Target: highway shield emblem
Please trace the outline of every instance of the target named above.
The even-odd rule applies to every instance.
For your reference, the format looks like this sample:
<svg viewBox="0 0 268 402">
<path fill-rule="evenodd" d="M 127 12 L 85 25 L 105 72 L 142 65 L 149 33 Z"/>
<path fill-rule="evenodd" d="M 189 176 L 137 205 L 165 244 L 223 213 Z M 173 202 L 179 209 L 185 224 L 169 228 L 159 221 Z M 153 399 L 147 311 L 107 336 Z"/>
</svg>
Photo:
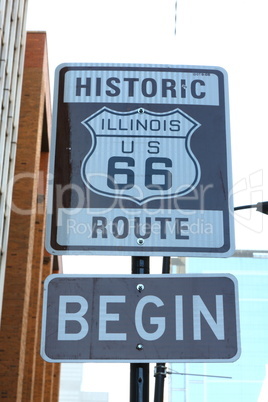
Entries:
<svg viewBox="0 0 268 402">
<path fill-rule="evenodd" d="M 196 187 L 200 179 L 201 172 L 199 163 L 192 151 L 190 141 L 193 134 L 201 124 L 178 108 L 164 113 L 155 113 L 142 108 L 123 113 L 104 107 L 94 114 L 85 119 L 82 123 L 89 131 L 91 138 L 91 146 L 82 163 L 81 172 L 82 178 L 86 186 L 94 192 L 107 197 L 129 199 L 140 205 L 155 199 L 175 198 L 187 194 Z"/>
</svg>

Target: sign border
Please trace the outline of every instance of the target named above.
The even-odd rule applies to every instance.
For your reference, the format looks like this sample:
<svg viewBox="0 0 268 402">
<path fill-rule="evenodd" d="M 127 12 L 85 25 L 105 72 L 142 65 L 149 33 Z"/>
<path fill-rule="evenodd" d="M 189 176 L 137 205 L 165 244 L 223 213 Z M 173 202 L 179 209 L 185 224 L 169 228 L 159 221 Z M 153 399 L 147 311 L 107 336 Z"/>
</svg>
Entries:
<svg viewBox="0 0 268 402">
<path fill-rule="evenodd" d="M 47 277 L 44 282 L 44 295 L 43 300 L 42 321 L 41 338 L 40 353 L 42 358 L 47 362 L 64 363 L 132 363 L 136 363 L 140 362 L 145 363 L 154 363 L 156 359 L 117 359 L 63 359 L 52 359 L 46 355 L 45 349 L 46 337 L 47 308 L 48 300 L 48 287 L 50 282 L 57 278 L 61 278 L 66 279 L 66 278 L 77 279 L 81 278 L 120 279 L 138 279 L 139 281 L 151 279 L 161 279 L 165 278 L 169 279 L 202 278 L 228 278 L 233 282 L 234 286 L 235 307 L 236 323 L 237 353 L 232 358 L 228 359 L 166 359 L 166 362 L 173 363 L 226 363 L 233 362 L 239 359 L 241 352 L 240 325 L 238 287 L 238 280 L 233 274 L 221 274 L 147 274 L 119 275 L 121 274 L 107 275 L 82 274 L 78 275 L 72 274 L 52 274 Z"/>
<path fill-rule="evenodd" d="M 164 246 L 160 247 L 156 245 L 153 250 L 152 247 L 124 245 L 119 247 L 115 246 L 69 245 L 59 245 L 59 248 L 55 248 L 52 244 L 53 220 L 53 187 L 54 164 L 56 156 L 56 136 L 58 113 L 58 103 L 60 90 L 59 86 L 60 76 L 60 71 L 65 68 L 85 68 L 109 70 L 113 68 L 151 70 L 152 72 L 159 68 L 166 72 L 167 69 L 174 70 L 179 69 L 187 71 L 191 70 L 195 71 L 199 70 L 214 71 L 223 75 L 224 86 L 223 91 L 225 111 L 225 140 L 227 160 L 226 161 L 226 173 L 227 189 L 230 191 L 232 187 L 232 172 L 231 149 L 228 88 L 228 78 L 227 73 L 223 68 L 214 66 L 154 64 L 95 63 L 63 63 L 56 68 L 55 75 L 55 83 L 52 128 L 50 158 L 49 166 L 48 195 L 46 226 L 46 248 L 49 253 L 53 255 L 112 255 L 167 256 L 225 257 L 231 257 L 235 250 L 234 220 L 232 215 L 233 209 L 233 199 L 232 194 L 227 194 L 228 199 L 226 203 L 228 206 L 228 212 L 223 210 L 223 225 L 228 224 L 227 230 L 224 230 L 224 237 L 225 241 L 222 247 L 201 247 L 191 246 L 187 247 L 181 246 L 168 247 Z M 225 219 L 225 214 L 228 215 Z"/>
</svg>

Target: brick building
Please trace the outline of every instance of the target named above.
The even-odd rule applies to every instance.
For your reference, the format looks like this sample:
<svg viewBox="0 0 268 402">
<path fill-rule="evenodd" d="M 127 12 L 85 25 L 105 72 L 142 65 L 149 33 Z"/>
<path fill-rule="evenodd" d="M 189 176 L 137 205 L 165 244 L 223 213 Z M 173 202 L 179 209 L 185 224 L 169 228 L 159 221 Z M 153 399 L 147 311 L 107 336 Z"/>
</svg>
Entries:
<svg viewBox="0 0 268 402">
<path fill-rule="evenodd" d="M 1 2 L 1 92 L 1 164 L 0 168 L 1 178 L 1 207 L 0 211 L 1 229 L 1 258 L 0 295 L 2 302 L 1 313 L 0 347 L 0 375 L 1 379 L 0 398 L 10 401 L 46 401 L 57 401 L 59 392 L 59 377 L 60 365 L 48 363 L 42 360 L 39 353 L 40 343 L 42 296 L 42 281 L 52 272 L 56 273 L 59 269 L 58 259 L 48 255 L 44 249 L 46 195 L 46 181 L 49 151 L 51 110 L 50 100 L 46 34 L 41 32 L 32 32 L 25 35 L 24 28 L 26 1 L 7 1 Z M 2 59 L 4 51 L 6 60 Z"/>
</svg>

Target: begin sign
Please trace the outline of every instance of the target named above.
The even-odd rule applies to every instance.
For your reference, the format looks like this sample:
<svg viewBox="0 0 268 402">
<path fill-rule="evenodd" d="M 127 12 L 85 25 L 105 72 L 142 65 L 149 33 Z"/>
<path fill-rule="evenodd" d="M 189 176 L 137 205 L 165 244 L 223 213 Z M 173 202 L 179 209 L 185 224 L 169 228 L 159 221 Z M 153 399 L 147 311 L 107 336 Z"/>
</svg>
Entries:
<svg viewBox="0 0 268 402">
<path fill-rule="evenodd" d="M 233 361 L 239 358 L 240 350 L 236 279 L 230 275 L 165 275 L 99 276 L 51 275 L 45 282 L 41 352 L 43 358 L 48 361 L 57 362 L 117 361 L 136 362 L 165 361 L 169 362 L 180 361 Z"/>
<path fill-rule="evenodd" d="M 67 64 L 59 66 L 56 72 L 49 188 L 47 250 L 53 254 L 106 254 L 137 255 L 230 256 L 234 249 L 233 221 L 230 212 L 233 208 L 230 195 L 231 179 L 227 76 L 224 70 L 214 67 L 135 65 L 116 65 Z"/>
</svg>

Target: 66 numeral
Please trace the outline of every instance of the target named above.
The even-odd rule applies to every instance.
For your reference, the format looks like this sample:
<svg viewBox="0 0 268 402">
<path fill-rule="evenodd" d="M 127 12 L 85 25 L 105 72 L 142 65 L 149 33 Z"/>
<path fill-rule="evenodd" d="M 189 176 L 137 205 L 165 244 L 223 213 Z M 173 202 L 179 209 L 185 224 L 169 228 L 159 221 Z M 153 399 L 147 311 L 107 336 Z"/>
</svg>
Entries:
<svg viewBox="0 0 268 402">
<path fill-rule="evenodd" d="M 135 184 L 135 171 L 131 168 L 135 168 L 135 161 L 132 157 L 118 156 L 114 156 L 109 159 L 108 164 L 107 184 L 110 189 L 131 189 Z M 172 172 L 166 168 L 172 168 L 172 162 L 169 158 L 159 157 L 150 157 L 146 159 L 144 168 L 145 170 L 145 179 L 144 186 L 150 190 L 169 190 L 172 186 Z M 163 168 L 155 167 L 155 164 L 159 164 L 163 165 Z"/>
</svg>

